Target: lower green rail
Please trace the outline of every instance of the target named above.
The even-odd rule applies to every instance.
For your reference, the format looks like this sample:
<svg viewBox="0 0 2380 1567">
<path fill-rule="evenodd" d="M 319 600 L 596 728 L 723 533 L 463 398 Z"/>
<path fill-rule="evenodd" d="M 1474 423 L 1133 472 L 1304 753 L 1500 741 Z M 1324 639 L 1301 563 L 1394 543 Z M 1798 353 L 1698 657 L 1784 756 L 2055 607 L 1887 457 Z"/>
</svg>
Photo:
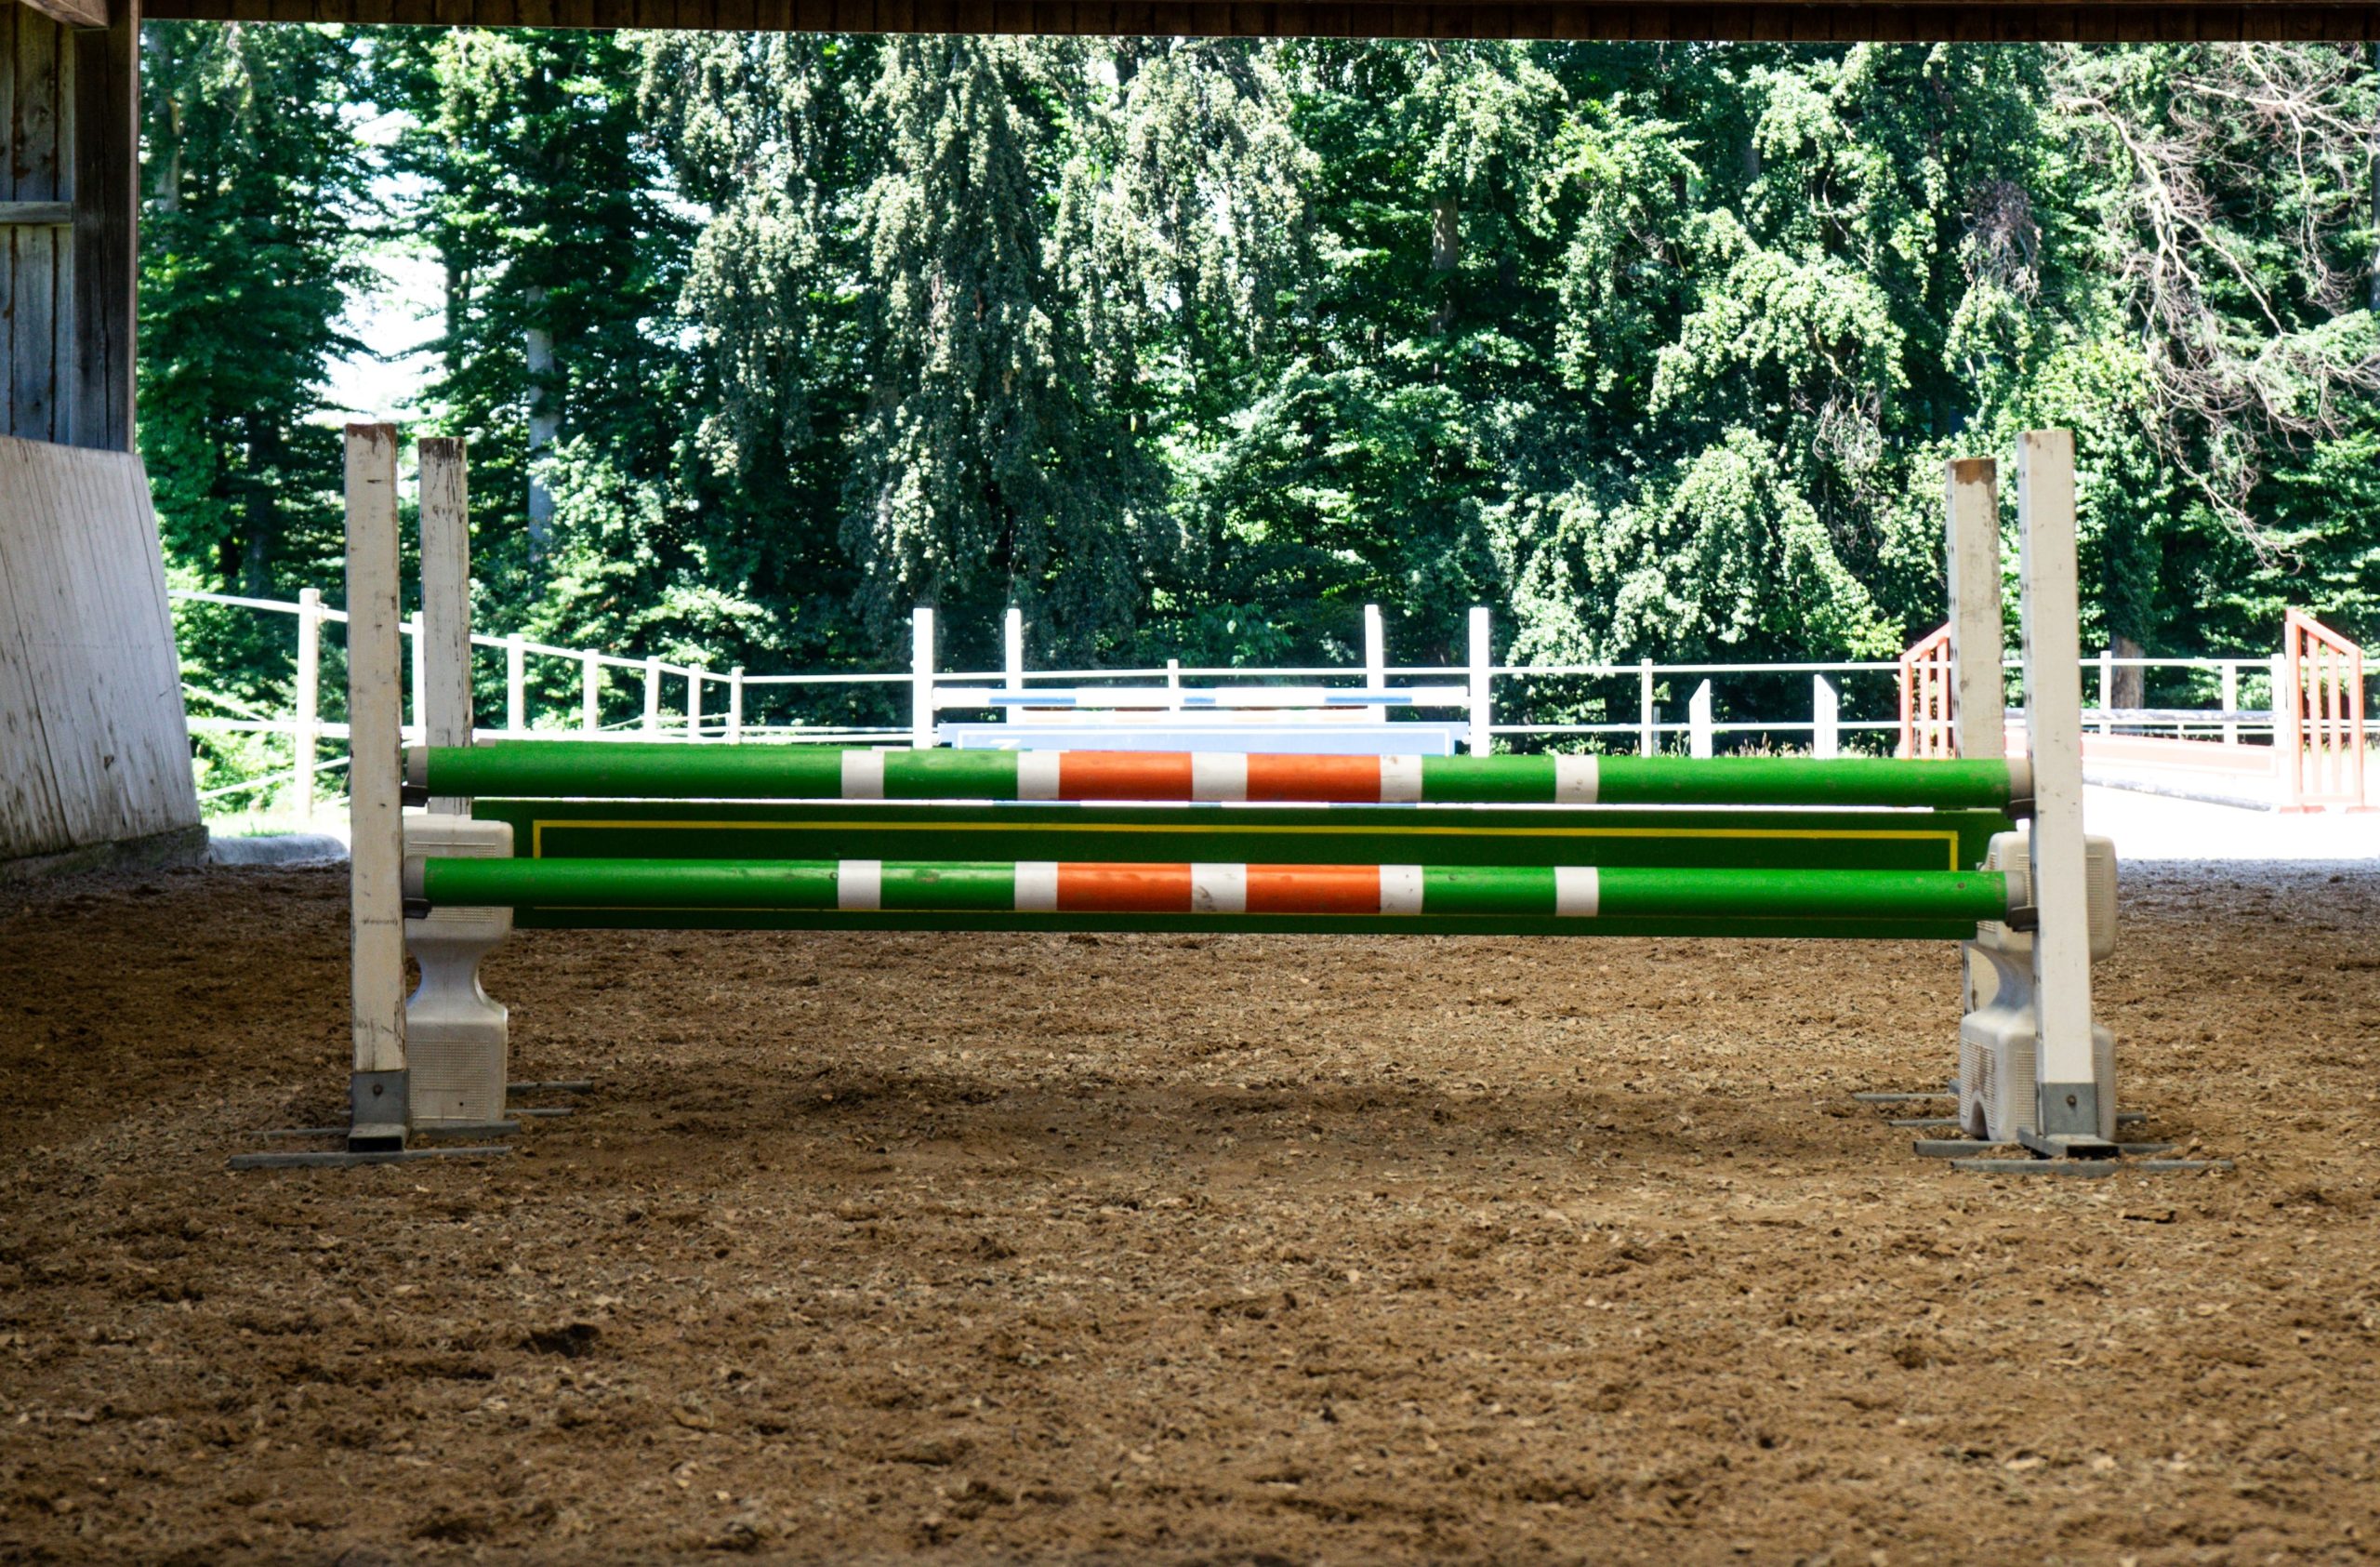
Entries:
<svg viewBox="0 0 2380 1567">
<path fill-rule="evenodd" d="M 1277 921 L 1319 918 L 1413 919 L 1417 929 L 1461 928 L 1464 920 L 1547 920 L 1588 933 L 1601 921 L 1745 920 L 1820 926 L 1837 923 L 1969 926 L 2007 913 L 2005 877 L 1983 871 L 1724 870 L 1625 867 L 1392 866 L 825 860 L 483 859 L 431 858 L 421 861 L 411 893 L 435 905 L 673 916 L 783 911 L 961 916 L 1182 915 L 1223 928 L 1277 929 Z"/>
</svg>

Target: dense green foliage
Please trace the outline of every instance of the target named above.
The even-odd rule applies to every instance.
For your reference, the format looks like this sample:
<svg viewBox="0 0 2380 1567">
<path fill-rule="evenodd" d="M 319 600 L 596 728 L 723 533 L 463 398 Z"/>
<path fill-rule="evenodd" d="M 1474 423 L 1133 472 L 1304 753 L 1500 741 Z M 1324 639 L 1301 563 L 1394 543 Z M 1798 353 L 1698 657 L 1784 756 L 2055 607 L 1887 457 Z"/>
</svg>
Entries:
<svg viewBox="0 0 2380 1567">
<path fill-rule="evenodd" d="M 365 34 L 158 24 L 152 29 L 147 444 L 177 566 L 214 583 L 324 583 L 324 438 L 303 422 L 354 266 L 369 169 L 393 230 L 434 249 L 449 283 L 434 423 L 471 438 L 486 618 L 571 641 L 785 671 L 897 657 L 911 603 L 941 604 L 946 661 L 996 661 L 998 610 L 1024 604 L 1037 661 L 1269 661 L 1348 656 L 1364 602 L 1383 604 L 1400 660 L 1452 658 L 1469 604 L 1497 608 L 1501 647 L 1517 659 L 1736 659 L 1887 656 L 1941 617 L 1940 465 L 2051 422 L 2080 432 L 2089 644 L 2119 636 L 2166 654 L 2268 647 L 2284 603 L 2380 635 L 2380 323 L 2373 299 L 2374 69 L 2328 46 L 2065 48 L 1199 42 L 548 33 Z M 356 141 L 365 109 L 397 109 L 410 128 L 386 152 Z"/>
</svg>

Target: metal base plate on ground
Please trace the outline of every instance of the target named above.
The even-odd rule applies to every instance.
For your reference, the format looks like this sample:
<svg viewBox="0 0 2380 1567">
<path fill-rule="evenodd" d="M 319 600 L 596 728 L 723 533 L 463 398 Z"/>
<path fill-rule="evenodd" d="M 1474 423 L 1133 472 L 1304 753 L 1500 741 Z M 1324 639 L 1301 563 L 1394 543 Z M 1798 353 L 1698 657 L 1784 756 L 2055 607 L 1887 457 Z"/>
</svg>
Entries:
<svg viewBox="0 0 2380 1567">
<path fill-rule="evenodd" d="M 231 1170 L 298 1168 L 333 1168 L 434 1160 L 482 1159 L 510 1156 L 515 1150 L 507 1145 L 418 1148 L 377 1151 L 307 1150 L 249 1153 L 231 1156 L 228 1162 Z"/>
</svg>

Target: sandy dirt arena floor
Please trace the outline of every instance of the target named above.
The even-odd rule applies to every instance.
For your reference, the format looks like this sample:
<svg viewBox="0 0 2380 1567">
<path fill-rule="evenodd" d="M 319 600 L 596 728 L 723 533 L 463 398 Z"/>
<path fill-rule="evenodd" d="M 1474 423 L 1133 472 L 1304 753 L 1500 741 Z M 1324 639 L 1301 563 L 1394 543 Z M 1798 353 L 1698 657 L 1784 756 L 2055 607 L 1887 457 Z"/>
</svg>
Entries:
<svg viewBox="0 0 2380 1567">
<path fill-rule="evenodd" d="M 741 1552 L 778 1560 L 1166 1562 L 2351 1562 L 2380 1559 L 2380 869 L 2219 865 L 2127 870 L 2124 948 L 2100 976 L 2143 1132 L 2238 1160 L 2231 1174 L 2072 1181 L 1966 1175 L 1918 1158 L 1854 1090 L 1937 1086 L 1952 1067 L 1957 959 L 1950 948 L 1587 940 L 524 934 L 490 963 L 489 988 L 512 1006 L 516 1077 L 597 1080 L 577 1115 L 533 1124 L 509 1162 L 232 1175 L 224 1161 L 261 1131 L 344 1114 L 343 873 L 214 869 L 0 891 L 0 1560 L 612 1560 Z"/>
</svg>

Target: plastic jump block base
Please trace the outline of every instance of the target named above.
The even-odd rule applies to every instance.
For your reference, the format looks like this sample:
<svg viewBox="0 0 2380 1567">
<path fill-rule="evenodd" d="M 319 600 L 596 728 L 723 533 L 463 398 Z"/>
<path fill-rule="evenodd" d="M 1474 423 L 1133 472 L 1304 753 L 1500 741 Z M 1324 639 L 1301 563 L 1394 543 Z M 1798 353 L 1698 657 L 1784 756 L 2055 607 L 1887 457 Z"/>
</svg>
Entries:
<svg viewBox="0 0 2380 1567">
<path fill-rule="evenodd" d="M 1248 755 L 1181 751 L 992 751 L 768 746 L 698 746 L 646 741 L 494 740 L 465 747 L 413 747 L 406 755 L 406 784 L 417 794 L 468 797 L 858 801 L 1130 802 L 1848 806 L 2006 810 L 2019 794 L 2007 761 L 1548 756 Z"/>
</svg>

